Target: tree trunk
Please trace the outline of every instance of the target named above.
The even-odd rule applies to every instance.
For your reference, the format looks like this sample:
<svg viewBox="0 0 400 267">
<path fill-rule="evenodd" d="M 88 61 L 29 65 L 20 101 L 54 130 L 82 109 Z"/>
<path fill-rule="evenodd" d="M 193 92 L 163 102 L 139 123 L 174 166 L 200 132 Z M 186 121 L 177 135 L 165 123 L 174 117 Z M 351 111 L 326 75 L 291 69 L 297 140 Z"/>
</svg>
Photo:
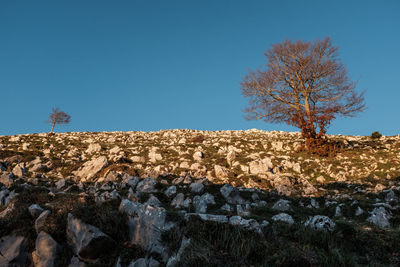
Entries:
<svg viewBox="0 0 400 267">
<path fill-rule="evenodd" d="M 49 133 L 53 133 L 54 128 L 55 124 L 55 122 L 52 123 L 51 132 Z"/>
</svg>

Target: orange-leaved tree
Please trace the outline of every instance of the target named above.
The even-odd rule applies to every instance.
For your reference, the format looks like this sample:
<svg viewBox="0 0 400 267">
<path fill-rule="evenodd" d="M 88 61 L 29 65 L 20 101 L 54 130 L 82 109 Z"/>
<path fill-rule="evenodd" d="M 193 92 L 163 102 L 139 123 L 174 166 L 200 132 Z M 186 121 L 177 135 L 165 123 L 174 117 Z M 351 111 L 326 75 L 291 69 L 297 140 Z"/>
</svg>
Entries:
<svg viewBox="0 0 400 267">
<path fill-rule="evenodd" d="M 301 129 L 302 136 L 306 140 L 305 147 L 308 151 L 313 152 L 320 146 L 328 143 L 325 133 L 327 127 L 333 119 L 339 116 L 351 117 L 365 109 L 363 93 L 356 93 L 356 82 L 350 80 L 345 67 L 338 58 L 338 48 L 334 46 L 328 37 L 323 40 L 317 40 L 313 42 L 306 42 L 300 41 L 293 42 L 289 40 L 273 45 L 265 54 L 267 61 L 266 68 L 255 71 L 251 71 L 246 75 L 241 84 L 243 95 L 249 98 L 249 106 L 246 110 L 248 119 L 262 119 L 267 122 L 276 123 L 286 123 Z"/>
</svg>

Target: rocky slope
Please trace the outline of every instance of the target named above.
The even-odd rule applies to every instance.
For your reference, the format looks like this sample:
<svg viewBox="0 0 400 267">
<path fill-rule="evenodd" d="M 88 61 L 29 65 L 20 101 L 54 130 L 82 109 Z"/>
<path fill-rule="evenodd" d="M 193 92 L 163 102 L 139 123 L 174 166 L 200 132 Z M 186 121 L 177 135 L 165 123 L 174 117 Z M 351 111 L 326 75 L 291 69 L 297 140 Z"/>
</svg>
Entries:
<svg viewBox="0 0 400 267">
<path fill-rule="evenodd" d="M 321 265 L 331 266 L 356 265 L 398 265 L 400 261 L 400 212 L 398 199 L 400 190 L 400 136 L 374 138 L 357 136 L 328 136 L 343 143 L 343 151 L 334 157 L 319 157 L 296 150 L 303 141 L 297 132 L 267 132 L 258 130 L 236 131 L 221 131 L 168 130 L 155 132 L 64 133 L 55 135 L 37 134 L 0 137 L 0 266 L 181 266 L 194 265 L 198 266 Z"/>
</svg>

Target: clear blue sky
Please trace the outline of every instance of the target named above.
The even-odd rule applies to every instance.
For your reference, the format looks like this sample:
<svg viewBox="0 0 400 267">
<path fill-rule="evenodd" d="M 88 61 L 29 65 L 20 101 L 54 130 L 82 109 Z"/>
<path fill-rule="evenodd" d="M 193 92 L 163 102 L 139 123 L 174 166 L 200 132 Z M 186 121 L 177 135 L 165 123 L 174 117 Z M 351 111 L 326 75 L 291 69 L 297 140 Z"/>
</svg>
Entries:
<svg viewBox="0 0 400 267">
<path fill-rule="evenodd" d="M 356 118 L 335 120 L 327 133 L 338 134 L 368 135 L 377 130 L 386 135 L 400 134 L 400 7 L 400 1 L 297 1 L 227 1 L 219 0 L 145 1 L 33 0 L 0 0 L 0 135 L 50 131 L 50 126 L 45 123 L 52 108 L 59 107 L 72 116 L 71 125 L 56 127 L 56 131 L 121 131 L 138 130 L 146 131 L 177 128 L 220 130 L 257 128 L 267 130 L 296 130 L 284 125 L 244 120 L 242 111 L 247 104 L 240 91 L 240 82 L 249 69 L 256 69 L 265 63 L 264 52 L 273 44 L 288 38 L 294 40 L 312 40 L 329 36 L 339 48 L 340 56 L 352 79 L 359 81 L 357 90 L 366 90 L 367 110 Z"/>
</svg>

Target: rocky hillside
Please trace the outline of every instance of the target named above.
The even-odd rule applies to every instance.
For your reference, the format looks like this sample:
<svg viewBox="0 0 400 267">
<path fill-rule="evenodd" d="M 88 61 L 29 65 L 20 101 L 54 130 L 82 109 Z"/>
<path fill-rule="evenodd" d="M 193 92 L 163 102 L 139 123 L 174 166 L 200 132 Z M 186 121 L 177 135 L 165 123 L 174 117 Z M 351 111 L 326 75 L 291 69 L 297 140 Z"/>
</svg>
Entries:
<svg viewBox="0 0 400 267">
<path fill-rule="evenodd" d="M 267 132 L 258 130 L 230 131 L 165 130 L 157 132 L 125 132 L 44 134 L 0 136 L 0 266 L 261 266 L 316 266 L 399 265 L 400 261 L 400 136 L 372 138 L 357 136 L 328 136 L 343 144 L 343 151 L 334 157 L 321 157 L 300 152 L 298 148 L 303 141 L 297 132 Z"/>
</svg>

